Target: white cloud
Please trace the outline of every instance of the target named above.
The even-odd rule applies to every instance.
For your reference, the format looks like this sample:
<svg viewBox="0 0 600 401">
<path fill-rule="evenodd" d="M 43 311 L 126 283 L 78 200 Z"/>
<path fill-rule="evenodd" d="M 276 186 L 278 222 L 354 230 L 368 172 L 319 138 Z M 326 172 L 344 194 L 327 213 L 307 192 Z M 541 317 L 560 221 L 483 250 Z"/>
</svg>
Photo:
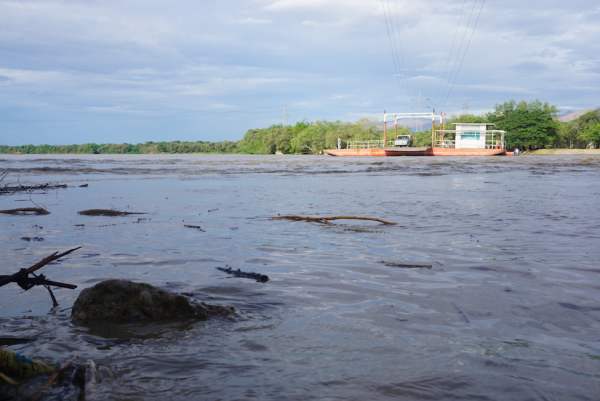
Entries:
<svg viewBox="0 0 600 401">
<path fill-rule="evenodd" d="M 535 98 L 582 108 L 600 105 L 597 89 L 600 81 L 600 25 L 596 22 L 600 8 L 593 11 L 586 0 L 573 0 L 568 4 L 558 0 L 546 0 L 542 6 L 521 1 L 486 2 L 478 27 L 471 39 L 459 23 L 466 21 L 474 1 L 459 2 L 391 0 L 234 0 L 227 2 L 201 2 L 186 0 L 169 5 L 157 0 L 139 2 L 108 0 L 102 2 L 45 0 L 33 1 L 0 1 L 0 111 L 16 108 L 35 115 L 47 109 L 69 112 L 81 110 L 105 116 L 125 116 L 139 113 L 176 115 L 179 111 L 202 110 L 207 127 L 212 120 L 218 128 L 219 117 L 210 120 L 209 111 L 245 110 L 249 117 L 238 122 L 237 131 L 266 122 L 262 116 L 253 120 L 251 110 L 263 110 L 265 115 L 287 104 L 302 111 L 304 118 L 344 118 L 389 108 L 412 110 L 425 107 L 427 98 L 439 108 L 447 93 L 451 93 L 444 108 L 458 111 L 466 104 L 482 111 L 510 97 Z M 388 16 L 399 57 L 394 64 L 384 16 Z M 462 63 L 459 56 L 470 45 Z"/>
</svg>

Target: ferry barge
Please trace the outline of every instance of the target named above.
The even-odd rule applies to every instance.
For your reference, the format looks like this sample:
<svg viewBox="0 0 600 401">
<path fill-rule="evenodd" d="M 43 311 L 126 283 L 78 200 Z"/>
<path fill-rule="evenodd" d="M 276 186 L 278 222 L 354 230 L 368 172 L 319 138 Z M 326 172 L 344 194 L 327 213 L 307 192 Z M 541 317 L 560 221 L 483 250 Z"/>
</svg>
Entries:
<svg viewBox="0 0 600 401">
<path fill-rule="evenodd" d="M 498 156 L 507 154 L 505 146 L 505 131 L 493 129 L 494 124 L 484 123 L 454 123 L 454 129 L 444 129 L 443 115 L 436 115 L 432 113 L 403 113 L 395 114 L 394 124 L 397 131 L 398 118 L 420 118 L 427 117 L 432 119 L 432 147 L 413 147 L 411 135 L 399 135 L 393 141 L 388 141 L 387 134 L 387 114 L 384 112 L 384 129 L 383 140 L 361 141 L 349 141 L 343 149 L 342 142 L 338 138 L 338 145 L 336 149 L 326 149 L 325 153 L 332 156 L 374 156 L 378 157 L 387 156 Z M 441 129 L 436 129 L 435 123 L 437 118 L 441 123 Z"/>
</svg>

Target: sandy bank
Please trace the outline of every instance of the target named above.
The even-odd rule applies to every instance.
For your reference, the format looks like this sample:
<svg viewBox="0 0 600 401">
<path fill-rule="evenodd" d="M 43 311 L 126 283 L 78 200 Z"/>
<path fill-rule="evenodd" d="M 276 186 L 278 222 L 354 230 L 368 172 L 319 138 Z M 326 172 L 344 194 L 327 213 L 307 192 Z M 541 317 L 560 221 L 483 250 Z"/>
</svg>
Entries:
<svg viewBox="0 0 600 401">
<path fill-rule="evenodd" d="M 600 155 L 600 149 L 574 149 L 561 148 L 557 149 L 541 149 L 533 151 L 527 152 L 527 154 L 534 155 L 580 155 L 578 154 L 585 155 Z"/>
</svg>

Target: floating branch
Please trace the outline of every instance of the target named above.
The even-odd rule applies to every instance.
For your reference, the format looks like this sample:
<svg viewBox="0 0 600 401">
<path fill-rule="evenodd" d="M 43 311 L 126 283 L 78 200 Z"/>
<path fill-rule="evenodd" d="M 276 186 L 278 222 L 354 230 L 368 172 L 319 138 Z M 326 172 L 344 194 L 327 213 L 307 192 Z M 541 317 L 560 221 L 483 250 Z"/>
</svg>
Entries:
<svg viewBox="0 0 600 401">
<path fill-rule="evenodd" d="M 33 185 L 28 185 L 6 186 L 0 187 L 0 194 L 10 194 L 18 192 L 27 192 L 37 190 L 43 190 L 58 189 L 67 188 L 67 184 L 53 184 L 45 183 L 47 184 Z M 6 173 L 5 175 L 0 177 L 1 178 L 6 177 Z"/>
<path fill-rule="evenodd" d="M 30 208 L 20 208 L 14 209 L 0 210 L 0 214 L 19 215 L 47 215 L 51 213 L 47 210 L 43 208 L 37 207 L 32 207 Z"/>
<path fill-rule="evenodd" d="M 431 269 L 433 265 L 428 263 L 406 262 L 398 262 L 384 261 L 379 262 L 384 265 L 389 267 L 408 268 L 420 268 Z"/>
<path fill-rule="evenodd" d="M 217 267 L 217 269 L 226 273 L 234 276 L 234 277 L 254 279 L 258 282 L 264 283 L 269 281 L 269 276 L 261 274 L 252 272 L 244 272 L 239 269 L 234 270 L 230 267 L 225 268 Z"/>
<path fill-rule="evenodd" d="M 13 282 L 20 286 L 25 292 L 35 286 L 42 285 L 47 289 L 52 299 L 54 307 L 59 306 L 50 287 L 57 287 L 71 289 L 77 288 L 77 286 L 75 285 L 48 280 L 44 275 L 36 275 L 35 272 L 46 266 L 48 264 L 58 260 L 81 248 L 80 246 L 61 253 L 56 252 L 44 258 L 28 268 L 19 270 L 18 272 L 11 275 L 0 276 L 0 287 Z"/>
<path fill-rule="evenodd" d="M 90 209 L 88 210 L 79 211 L 78 214 L 86 216 L 99 216 L 116 217 L 132 215 L 137 215 L 148 214 L 143 212 L 133 212 L 121 211 L 109 209 Z"/>
<path fill-rule="evenodd" d="M 201 226 L 197 225 L 184 224 L 184 227 L 198 230 L 202 232 L 206 232 L 205 231 Z"/>
<path fill-rule="evenodd" d="M 329 224 L 333 221 L 338 220 L 352 220 L 371 221 L 378 222 L 384 225 L 396 225 L 397 223 L 385 220 L 379 218 L 359 216 L 321 216 L 323 217 L 315 216 L 309 216 L 287 215 L 277 216 L 271 218 L 274 220 L 279 220 L 300 221 L 311 222 L 323 224 Z"/>
</svg>

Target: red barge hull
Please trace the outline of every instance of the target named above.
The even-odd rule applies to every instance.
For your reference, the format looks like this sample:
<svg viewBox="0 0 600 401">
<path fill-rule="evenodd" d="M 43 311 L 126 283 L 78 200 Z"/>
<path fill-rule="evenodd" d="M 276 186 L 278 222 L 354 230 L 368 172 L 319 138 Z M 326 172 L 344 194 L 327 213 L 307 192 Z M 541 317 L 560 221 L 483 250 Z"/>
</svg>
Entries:
<svg viewBox="0 0 600 401">
<path fill-rule="evenodd" d="M 475 149 L 463 148 L 459 149 L 451 148 L 428 148 L 428 155 L 431 156 L 497 156 L 506 155 L 506 150 L 497 148 L 491 149 Z"/>
<path fill-rule="evenodd" d="M 359 157 L 363 156 L 376 157 L 389 156 L 387 157 L 402 156 L 488 156 L 502 156 L 507 154 L 506 149 L 468 149 L 440 148 L 386 148 L 350 149 L 328 149 L 324 152 L 330 156 L 345 157 Z"/>
<path fill-rule="evenodd" d="M 331 156 L 345 157 L 368 156 L 386 156 L 385 150 L 381 148 L 366 148 L 364 149 L 326 149 L 325 153 Z"/>
</svg>

